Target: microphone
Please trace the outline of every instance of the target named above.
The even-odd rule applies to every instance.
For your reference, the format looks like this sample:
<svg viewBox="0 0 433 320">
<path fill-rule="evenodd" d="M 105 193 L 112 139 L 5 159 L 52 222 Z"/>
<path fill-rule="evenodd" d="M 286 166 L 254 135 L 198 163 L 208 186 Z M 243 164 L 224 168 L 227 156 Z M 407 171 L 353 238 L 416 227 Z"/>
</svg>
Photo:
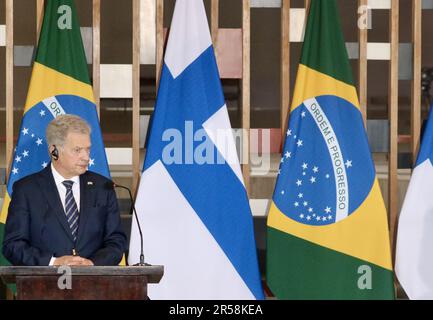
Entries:
<svg viewBox="0 0 433 320">
<path fill-rule="evenodd" d="M 128 187 L 120 185 L 117 184 L 112 181 L 107 181 L 105 184 L 105 188 L 110 190 L 114 190 L 115 188 L 119 188 L 127 190 L 131 201 L 131 205 L 130 212 L 131 216 L 134 212 L 134 214 L 137 224 L 140 236 L 141 251 L 140 256 L 140 262 L 132 266 L 145 266 L 150 265 L 144 262 L 143 238 L 142 232 L 137 213 L 135 207 L 131 191 Z"/>
</svg>

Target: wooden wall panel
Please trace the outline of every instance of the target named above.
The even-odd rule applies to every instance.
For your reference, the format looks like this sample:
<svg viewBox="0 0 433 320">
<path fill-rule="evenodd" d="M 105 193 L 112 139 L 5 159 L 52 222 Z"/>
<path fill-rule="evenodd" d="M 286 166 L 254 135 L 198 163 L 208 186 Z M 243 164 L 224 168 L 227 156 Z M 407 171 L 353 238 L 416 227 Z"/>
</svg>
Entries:
<svg viewBox="0 0 433 320">
<path fill-rule="evenodd" d="M 242 170 L 247 193 L 250 194 L 250 136 L 250 65 L 250 0 L 243 0 L 242 26 L 243 32 L 243 63 L 242 86 L 242 127 L 245 133 L 243 140 L 243 153 L 244 157 L 243 160 Z"/>
<path fill-rule="evenodd" d="M 398 73 L 399 51 L 399 0 L 393 0 L 390 12 L 390 33 L 391 53 L 389 79 L 389 101 L 388 105 L 390 126 L 390 139 L 389 162 L 389 172 L 388 185 L 389 203 L 388 207 L 390 220 L 390 232 L 391 244 L 395 254 L 394 238 L 395 240 L 396 223 L 398 211 L 398 178 L 397 174 L 398 164 L 398 94 L 399 90 Z"/>
<path fill-rule="evenodd" d="M 290 0 L 282 0 L 281 17 L 281 78 L 280 82 L 281 94 L 281 113 L 281 118 L 282 138 L 284 142 L 285 134 L 288 124 L 288 116 L 290 105 L 290 4 L 291 4 Z"/>
<path fill-rule="evenodd" d="M 389 195 L 388 204 L 390 219 L 391 237 L 394 241 L 396 223 L 398 214 L 398 182 L 397 178 L 398 140 L 398 103 L 399 21 L 399 0 L 392 0 L 390 12 L 390 47 L 389 104 L 390 138 L 389 163 Z M 412 12 L 404 15 L 412 16 L 412 41 L 414 46 L 413 65 L 413 75 L 411 99 L 411 150 L 415 160 L 418 151 L 420 135 L 421 119 L 421 50 L 422 2 L 417 0 L 412 0 Z M 244 160 L 243 173 L 248 192 L 250 187 L 249 146 L 250 112 L 250 6 L 250 0 L 242 0 L 242 66 L 241 95 L 242 125 L 248 134 L 245 138 L 243 154 L 249 158 Z M 13 0 L 4 0 L 6 4 L 6 153 L 7 176 L 9 174 L 14 144 L 13 138 L 14 72 L 14 61 L 13 57 L 14 37 L 13 21 L 14 17 Z M 138 185 L 139 165 L 140 69 L 140 32 L 147 32 L 140 29 L 139 23 L 140 15 L 140 0 L 133 0 L 133 99 L 133 129 L 132 135 L 134 188 Z M 281 0 L 281 75 L 280 86 L 281 90 L 280 121 L 283 137 L 287 122 L 291 93 L 290 82 L 290 58 L 292 49 L 290 45 L 290 18 L 291 0 Z M 101 0 L 92 0 L 93 36 L 93 79 L 94 91 L 98 114 L 100 110 L 100 53 L 101 49 L 100 36 L 100 20 Z M 360 29 L 358 33 L 359 41 L 359 66 L 358 86 L 361 109 L 364 121 L 367 119 L 368 39 L 368 29 Z M 164 39 L 163 19 L 164 13 L 164 0 L 156 0 L 156 86 L 158 86 L 163 59 Z M 218 41 L 219 15 L 219 0 L 211 0 L 211 31 L 215 48 Z M 36 28 L 38 36 L 43 16 L 44 0 L 36 0 Z M 368 4 L 368 0 L 357 0 L 359 6 Z M 309 8 L 310 0 L 304 0 L 305 6 Z"/>
<path fill-rule="evenodd" d="M 211 32 L 213 47 L 217 48 L 218 37 L 219 19 L 219 0 L 211 0 Z M 217 55 L 217 51 L 215 49 L 215 55 Z"/>
<path fill-rule="evenodd" d="M 411 91 L 412 98 L 411 113 L 411 134 L 412 138 L 411 143 L 411 148 L 413 159 L 413 163 L 415 163 L 418 151 L 420 141 L 421 121 L 421 79 L 422 57 L 422 3 L 418 0 L 412 0 L 412 31 L 413 53 L 413 77 Z"/>
<path fill-rule="evenodd" d="M 13 128 L 14 96 L 14 60 L 13 56 L 14 38 L 14 19 L 13 0 L 6 0 L 6 70 L 6 139 L 6 177 L 8 179 L 12 162 L 14 143 L 13 138 Z"/>
<path fill-rule="evenodd" d="M 164 0 L 156 0 L 156 88 L 158 89 L 161 72 L 162 67 L 163 63 L 164 39 L 163 16 L 164 18 Z"/>
<path fill-rule="evenodd" d="M 358 68 L 359 72 L 358 77 L 358 90 L 360 103 L 360 107 L 365 126 L 366 126 L 367 116 L 367 52 L 368 32 L 368 28 L 359 28 L 359 53 Z M 368 0 L 359 0 L 358 3 L 359 7 L 368 5 Z"/>
<path fill-rule="evenodd" d="M 93 0 L 92 13 L 92 21 L 93 29 L 92 27 L 93 37 L 93 45 L 92 43 L 93 48 L 92 69 L 93 89 L 95 102 L 98 115 L 100 118 L 100 22 L 101 24 L 100 18 L 101 0 Z"/>
<path fill-rule="evenodd" d="M 139 130 L 140 108 L 140 52 L 141 48 L 140 27 L 140 0 L 133 0 L 133 55 L 132 78 L 133 82 L 132 86 L 133 96 L 132 127 L 132 147 L 133 151 L 132 168 L 132 190 L 133 194 L 136 194 L 140 175 L 139 160 L 140 151 L 139 144 Z"/>
<path fill-rule="evenodd" d="M 41 27 L 43 21 L 44 9 L 45 0 L 36 0 L 36 45 L 37 45 L 39 38 L 40 31 Z"/>
</svg>

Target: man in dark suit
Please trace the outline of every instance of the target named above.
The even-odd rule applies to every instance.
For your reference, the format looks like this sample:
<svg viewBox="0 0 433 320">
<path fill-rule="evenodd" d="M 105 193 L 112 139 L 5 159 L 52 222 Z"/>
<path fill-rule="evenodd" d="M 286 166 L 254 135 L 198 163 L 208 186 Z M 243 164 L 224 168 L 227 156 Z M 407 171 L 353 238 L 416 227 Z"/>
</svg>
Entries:
<svg viewBox="0 0 433 320">
<path fill-rule="evenodd" d="M 75 115 L 62 115 L 53 120 L 48 126 L 46 134 L 50 156 L 52 160 L 51 164 L 41 171 L 17 181 L 14 185 L 5 228 L 3 247 L 3 255 L 14 265 L 115 265 L 120 262 L 126 247 L 126 236 L 122 230 L 117 200 L 114 190 L 108 187 L 110 181 L 101 175 L 87 171 L 91 146 L 90 128 L 85 121 Z"/>
</svg>

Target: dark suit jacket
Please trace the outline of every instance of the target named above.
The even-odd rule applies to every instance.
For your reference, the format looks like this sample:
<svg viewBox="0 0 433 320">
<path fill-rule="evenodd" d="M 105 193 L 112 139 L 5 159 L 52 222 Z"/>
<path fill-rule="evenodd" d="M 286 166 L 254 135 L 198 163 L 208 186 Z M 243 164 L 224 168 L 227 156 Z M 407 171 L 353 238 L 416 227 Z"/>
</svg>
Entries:
<svg viewBox="0 0 433 320">
<path fill-rule="evenodd" d="M 114 190 L 106 187 L 107 178 L 89 171 L 80 176 L 80 204 L 79 223 L 77 239 L 75 245 L 71 233 L 55 182 L 50 164 L 44 170 L 26 177 L 14 183 L 12 197 L 6 222 L 3 246 L 3 255 L 14 265 L 35 265 L 48 266 L 51 257 L 60 257 L 64 255 L 71 255 L 74 247 L 78 255 L 89 259 L 96 265 L 115 265 L 119 263 L 126 248 L 126 236 L 122 230 L 117 200 Z"/>
</svg>

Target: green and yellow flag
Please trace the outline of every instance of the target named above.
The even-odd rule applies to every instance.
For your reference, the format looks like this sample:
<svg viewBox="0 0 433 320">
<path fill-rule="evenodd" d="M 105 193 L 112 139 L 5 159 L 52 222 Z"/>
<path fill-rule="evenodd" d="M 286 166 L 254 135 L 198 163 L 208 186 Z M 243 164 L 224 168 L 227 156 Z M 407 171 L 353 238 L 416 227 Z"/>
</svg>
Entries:
<svg viewBox="0 0 433 320">
<path fill-rule="evenodd" d="M 96 110 L 92 87 L 90 83 L 83 45 L 75 6 L 73 0 L 47 0 L 38 48 L 34 64 L 18 140 L 10 173 L 5 198 L 0 217 L 0 247 L 3 240 L 4 226 L 13 189 L 14 182 L 26 176 L 41 170 L 49 164 L 49 158 L 45 135 L 45 131 L 49 122 L 57 116 L 66 113 L 78 115 L 87 121 L 92 129 L 91 137 L 92 147 L 90 157 L 89 169 L 110 178 L 108 165 Z M 0 265 L 8 265 L 7 261 L 0 252 Z"/>
<path fill-rule="evenodd" d="M 267 283 L 274 295 L 281 299 L 394 299 L 394 292 L 387 215 L 370 152 L 355 87 L 353 82 L 335 0 L 312 0 L 290 114 L 290 118 L 278 177 L 268 218 L 267 249 Z"/>
</svg>

